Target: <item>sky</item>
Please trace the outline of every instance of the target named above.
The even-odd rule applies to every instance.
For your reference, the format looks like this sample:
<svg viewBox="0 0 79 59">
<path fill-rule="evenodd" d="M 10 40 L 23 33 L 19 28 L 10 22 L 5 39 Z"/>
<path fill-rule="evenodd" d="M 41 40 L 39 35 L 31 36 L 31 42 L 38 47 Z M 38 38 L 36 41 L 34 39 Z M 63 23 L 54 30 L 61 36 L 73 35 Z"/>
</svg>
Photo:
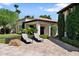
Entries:
<svg viewBox="0 0 79 59">
<path fill-rule="evenodd" d="M 18 8 L 21 12 L 19 16 L 21 18 L 23 18 L 28 15 L 33 16 L 35 17 L 33 18 L 39 18 L 40 15 L 50 15 L 53 21 L 57 21 L 58 20 L 58 16 L 57 12 L 62 9 L 68 5 L 70 4 L 68 3 L 61 4 L 59 3 L 17 3 L 18 6 L 19 4 L 19 8 Z M 0 8 L 5 8 L 10 10 L 15 11 L 14 4 L 16 3 L 0 3 Z"/>
</svg>

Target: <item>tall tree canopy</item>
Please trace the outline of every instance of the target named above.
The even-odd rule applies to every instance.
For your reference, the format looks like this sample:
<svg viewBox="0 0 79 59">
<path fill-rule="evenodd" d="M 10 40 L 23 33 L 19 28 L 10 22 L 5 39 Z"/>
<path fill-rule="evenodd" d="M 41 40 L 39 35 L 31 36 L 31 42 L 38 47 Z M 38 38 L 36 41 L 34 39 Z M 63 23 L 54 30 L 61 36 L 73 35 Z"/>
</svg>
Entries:
<svg viewBox="0 0 79 59">
<path fill-rule="evenodd" d="M 6 26 L 6 25 L 11 24 L 17 21 L 15 20 L 18 20 L 18 14 L 15 12 L 11 11 L 7 9 L 2 8 L 1 10 L 0 8 L 0 26 L 3 26 L 4 30 Z"/>
<path fill-rule="evenodd" d="M 65 27 L 64 14 L 60 13 L 58 17 L 58 34 L 60 40 L 63 36 L 64 38 Z"/>
<path fill-rule="evenodd" d="M 41 15 L 38 17 L 44 18 L 51 19 L 50 15 Z"/>
</svg>

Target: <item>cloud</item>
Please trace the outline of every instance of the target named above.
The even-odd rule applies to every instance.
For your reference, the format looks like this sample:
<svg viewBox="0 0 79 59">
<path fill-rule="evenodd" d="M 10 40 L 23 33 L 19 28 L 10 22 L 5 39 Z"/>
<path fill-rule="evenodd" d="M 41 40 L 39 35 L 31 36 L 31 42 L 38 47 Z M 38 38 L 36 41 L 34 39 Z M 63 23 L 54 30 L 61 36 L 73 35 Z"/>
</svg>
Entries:
<svg viewBox="0 0 79 59">
<path fill-rule="evenodd" d="M 3 5 L 7 5 L 8 6 L 12 4 L 13 3 L 2 3 Z"/>
<path fill-rule="evenodd" d="M 47 8 L 49 9 L 44 9 L 44 11 L 51 12 L 55 12 L 59 10 L 56 8 Z"/>
<path fill-rule="evenodd" d="M 68 5 L 70 4 L 68 3 L 64 3 L 60 4 L 56 4 L 56 6 L 62 8 L 67 6 Z"/>
<path fill-rule="evenodd" d="M 47 8 L 40 8 L 44 11 L 51 12 L 57 12 L 68 5 L 70 5 L 66 3 L 64 4 L 55 4 L 55 7 Z"/>
</svg>

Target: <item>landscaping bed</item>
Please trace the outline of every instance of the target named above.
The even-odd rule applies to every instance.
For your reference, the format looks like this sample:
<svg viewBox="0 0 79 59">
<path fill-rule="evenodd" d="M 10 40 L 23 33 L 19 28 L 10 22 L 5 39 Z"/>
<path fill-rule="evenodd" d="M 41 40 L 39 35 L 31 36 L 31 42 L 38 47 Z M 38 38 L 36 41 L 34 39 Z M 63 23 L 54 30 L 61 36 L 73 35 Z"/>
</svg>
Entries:
<svg viewBox="0 0 79 59">
<path fill-rule="evenodd" d="M 0 43 L 5 43 L 7 37 L 8 38 L 16 38 L 20 39 L 20 35 L 16 34 L 0 34 Z"/>
<path fill-rule="evenodd" d="M 67 37 L 64 37 L 61 39 L 60 40 L 71 45 L 79 48 L 79 40 L 66 38 Z"/>
</svg>

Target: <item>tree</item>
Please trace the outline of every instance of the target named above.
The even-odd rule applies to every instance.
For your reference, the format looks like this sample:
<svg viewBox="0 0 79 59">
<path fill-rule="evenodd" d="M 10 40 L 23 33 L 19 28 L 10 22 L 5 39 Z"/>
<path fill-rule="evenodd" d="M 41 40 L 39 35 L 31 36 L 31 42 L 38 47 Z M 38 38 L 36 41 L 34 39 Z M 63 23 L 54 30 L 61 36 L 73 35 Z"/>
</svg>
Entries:
<svg viewBox="0 0 79 59">
<path fill-rule="evenodd" d="M 6 29 L 5 31 L 6 26 L 14 23 L 14 21 L 15 23 L 17 19 L 18 21 L 18 14 L 15 12 L 11 11 L 7 9 L 2 8 L 1 10 L 0 8 L 0 26 L 3 26 L 4 32 L 5 33 L 6 33 Z"/>
<path fill-rule="evenodd" d="M 17 9 L 19 6 L 15 4 L 14 7 Z"/>
<path fill-rule="evenodd" d="M 64 16 L 61 12 L 58 17 L 58 33 L 59 39 L 62 39 L 63 36 L 64 38 L 65 26 Z"/>
<path fill-rule="evenodd" d="M 51 19 L 50 15 L 41 15 L 38 17 L 44 18 Z"/>
<path fill-rule="evenodd" d="M 27 15 L 26 17 L 25 15 L 25 18 L 32 19 L 34 19 L 34 16 Z"/>
<path fill-rule="evenodd" d="M 19 7 L 19 5 L 15 4 L 14 7 L 15 7 L 15 11 L 18 15 L 22 12 L 18 9 Z M 15 22 L 16 23 L 12 24 L 12 28 L 15 32 L 16 31 L 16 27 L 17 23 Z"/>
<path fill-rule="evenodd" d="M 16 3 L 14 6 L 16 10 L 15 13 L 16 11 L 19 15 L 21 12 L 19 9 L 18 11 L 18 7 L 19 7 Z"/>
</svg>

